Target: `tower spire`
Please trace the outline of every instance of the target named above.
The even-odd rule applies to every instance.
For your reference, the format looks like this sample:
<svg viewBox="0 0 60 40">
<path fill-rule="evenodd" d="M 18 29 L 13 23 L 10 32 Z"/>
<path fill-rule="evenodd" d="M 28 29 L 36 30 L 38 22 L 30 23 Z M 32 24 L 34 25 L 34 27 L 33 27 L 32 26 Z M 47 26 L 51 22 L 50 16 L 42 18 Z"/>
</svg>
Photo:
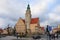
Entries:
<svg viewBox="0 0 60 40">
<path fill-rule="evenodd" d="M 30 5 L 28 3 L 27 9 L 30 9 Z"/>
</svg>

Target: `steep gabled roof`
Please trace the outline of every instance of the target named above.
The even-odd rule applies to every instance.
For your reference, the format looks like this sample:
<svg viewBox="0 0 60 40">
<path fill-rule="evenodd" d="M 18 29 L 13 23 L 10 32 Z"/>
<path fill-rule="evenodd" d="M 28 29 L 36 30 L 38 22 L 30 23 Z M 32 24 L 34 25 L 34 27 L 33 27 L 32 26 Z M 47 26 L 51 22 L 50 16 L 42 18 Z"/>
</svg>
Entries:
<svg viewBox="0 0 60 40">
<path fill-rule="evenodd" d="M 16 25 L 20 24 L 21 20 L 23 23 L 24 24 L 25 24 L 25 20 L 24 20 L 20 17 L 17 22 Z"/>
<path fill-rule="evenodd" d="M 25 24 L 25 20 L 23 19 L 22 20 Z"/>
</svg>

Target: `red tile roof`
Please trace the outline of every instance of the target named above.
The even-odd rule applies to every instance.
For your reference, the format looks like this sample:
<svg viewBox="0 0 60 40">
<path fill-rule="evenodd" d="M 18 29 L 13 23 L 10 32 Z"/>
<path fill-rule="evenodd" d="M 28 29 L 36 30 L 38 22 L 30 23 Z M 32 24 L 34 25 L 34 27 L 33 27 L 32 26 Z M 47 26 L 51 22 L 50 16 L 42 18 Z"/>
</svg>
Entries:
<svg viewBox="0 0 60 40">
<path fill-rule="evenodd" d="M 39 19 L 40 18 L 32 18 L 31 20 L 31 24 L 33 24 L 38 23 Z"/>
<path fill-rule="evenodd" d="M 32 18 L 31 21 L 30 25 L 31 24 L 33 24 L 38 23 L 39 19 L 40 18 Z M 24 23 L 26 22 L 24 21 L 26 20 L 22 19 Z"/>
</svg>

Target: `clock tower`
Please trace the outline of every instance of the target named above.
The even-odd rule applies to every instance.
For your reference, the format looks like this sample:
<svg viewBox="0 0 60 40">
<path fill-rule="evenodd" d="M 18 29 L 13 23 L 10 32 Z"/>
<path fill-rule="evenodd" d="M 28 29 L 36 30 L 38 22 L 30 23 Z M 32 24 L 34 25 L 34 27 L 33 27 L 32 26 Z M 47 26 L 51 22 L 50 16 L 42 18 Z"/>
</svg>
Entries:
<svg viewBox="0 0 60 40">
<path fill-rule="evenodd" d="M 25 15 L 25 22 L 27 30 L 30 30 L 30 26 L 31 18 L 31 14 L 30 5 L 28 3 L 27 9 Z"/>
</svg>

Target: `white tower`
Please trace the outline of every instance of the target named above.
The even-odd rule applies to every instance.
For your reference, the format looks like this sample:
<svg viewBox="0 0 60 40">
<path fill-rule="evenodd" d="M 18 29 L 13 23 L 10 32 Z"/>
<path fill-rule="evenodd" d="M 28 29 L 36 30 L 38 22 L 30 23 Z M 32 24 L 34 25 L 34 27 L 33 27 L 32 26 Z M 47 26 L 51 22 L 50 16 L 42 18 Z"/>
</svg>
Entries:
<svg viewBox="0 0 60 40">
<path fill-rule="evenodd" d="M 30 29 L 30 25 L 31 19 L 31 12 L 29 4 L 28 4 L 25 16 L 25 22 L 27 29 L 31 30 Z"/>
</svg>

